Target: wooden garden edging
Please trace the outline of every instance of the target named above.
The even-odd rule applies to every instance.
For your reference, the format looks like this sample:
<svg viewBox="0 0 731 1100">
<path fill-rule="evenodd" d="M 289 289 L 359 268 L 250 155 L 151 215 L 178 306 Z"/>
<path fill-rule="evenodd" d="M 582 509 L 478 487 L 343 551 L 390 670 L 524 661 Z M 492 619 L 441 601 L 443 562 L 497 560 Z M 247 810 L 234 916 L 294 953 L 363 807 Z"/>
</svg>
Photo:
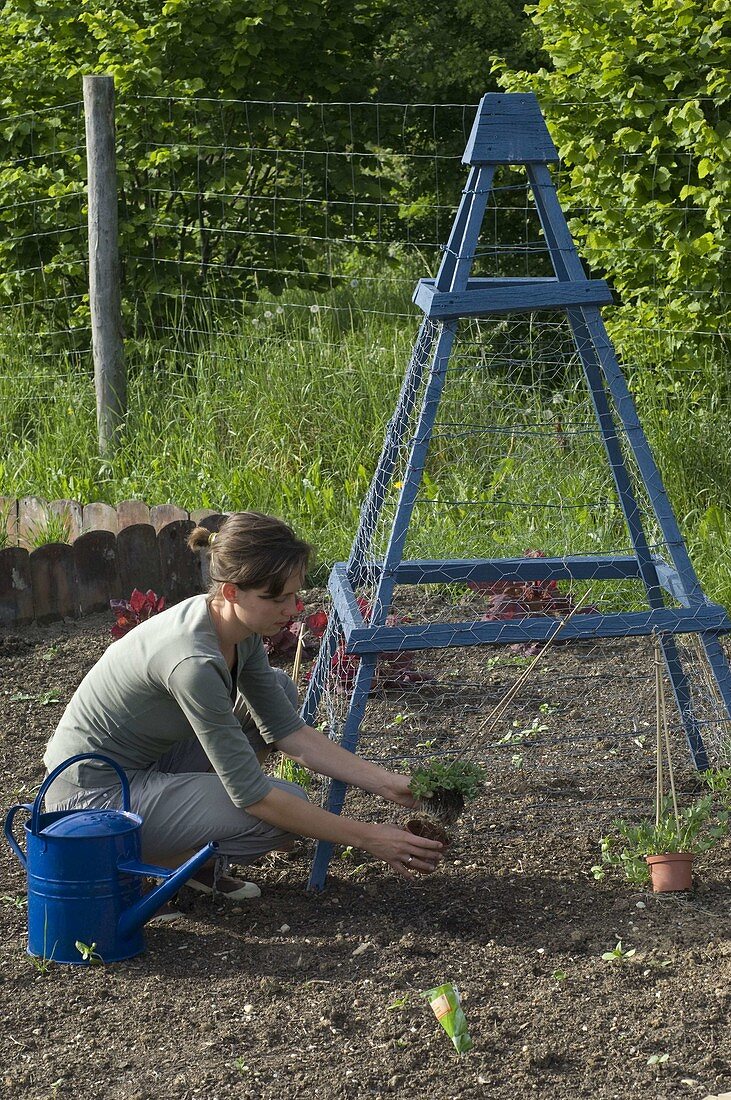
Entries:
<svg viewBox="0 0 731 1100">
<path fill-rule="evenodd" d="M 172 504 L 149 507 L 141 501 L 125 501 L 115 507 L 98 502 L 83 506 L 77 502 L 62 500 L 47 502 L 33 496 L 20 499 L 0 497 L 0 518 L 9 538 L 5 548 L 0 550 L 0 627 L 78 617 L 107 608 L 111 598 L 129 598 L 133 589 L 152 589 L 171 605 L 206 588 L 199 557 L 187 548 L 187 536 L 197 523 L 217 531 L 226 515 L 206 509 L 188 512 Z M 33 543 L 48 525 L 50 517 L 58 517 L 66 527 L 69 542 L 49 542 L 32 550 Z"/>
</svg>

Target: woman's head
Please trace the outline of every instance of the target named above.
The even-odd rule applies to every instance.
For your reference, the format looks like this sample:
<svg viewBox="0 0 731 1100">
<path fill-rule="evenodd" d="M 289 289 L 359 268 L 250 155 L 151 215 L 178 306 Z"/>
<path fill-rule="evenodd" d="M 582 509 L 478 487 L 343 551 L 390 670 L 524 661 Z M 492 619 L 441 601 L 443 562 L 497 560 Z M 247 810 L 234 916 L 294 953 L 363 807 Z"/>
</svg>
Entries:
<svg viewBox="0 0 731 1100">
<path fill-rule="evenodd" d="M 230 515 L 214 536 L 205 527 L 195 527 L 187 541 L 191 549 L 198 552 L 207 549 L 209 553 L 209 571 L 214 593 L 223 583 L 232 583 L 241 589 L 265 589 L 273 596 L 279 596 L 292 576 L 303 577 L 310 561 L 312 546 L 298 538 L 289 526 L 277 518 L 256 512 L 237 512 Z"/>
</svg>

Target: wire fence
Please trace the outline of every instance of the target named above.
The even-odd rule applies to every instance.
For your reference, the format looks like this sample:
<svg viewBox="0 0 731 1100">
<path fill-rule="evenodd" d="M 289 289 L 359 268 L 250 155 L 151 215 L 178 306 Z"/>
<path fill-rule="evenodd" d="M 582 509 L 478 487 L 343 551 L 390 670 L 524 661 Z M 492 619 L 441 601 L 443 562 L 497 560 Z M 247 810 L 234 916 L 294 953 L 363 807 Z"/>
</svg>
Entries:
<svg viewBox="0 0 731 1100">
<path fill-rule="evenodd" d="M 128 337 L 158 337 L 175 349 L 247 316 L 265 326 L 273 307 L 296 324 L 315 306 L 349 322 L 355 312 L 401 319 L 416 315 L 409 298 L 416 278 L 435 272 L 465 178 L 461 159 L 476 107 L 468 104 L 301 103 L 141 97 L 118 103 L 117 128 L 121 259 L 125 325 Z M 36 360 L 53 360 L 72 352 L 80 363 L 89 352 L 84 106 L 80 101 L 1 120 L 8 147 L 0 168 L 0 214 L 4 270 L 0 285 L 0 324 L 25 333 Z M 622 147 L 621 136 L 614 151 L 618 174 L 629 179 L 641 172 L 641 190 L 591 211 L 571 191 L 576 162 L 556 169 L 565 207 L 577 228 L 584 259 L 595 270 L 607 266 L 601 226 L 614 229 L 619 267 L 628 259 L 641 265 L 645 289 L 644 307 L 654 298 L 653 330 L 673 329 L 672 304 L 665 301 L 669 264 L 666 224 L 679 224 L 688 238 L 701 236 L 709 214 L 706 206 L 693 203 L 692 187 L 682 200 L 668 194 L 667 177 L 690 179 L 697 166 L 694 151 L 683 146 L 654 153 L 649 163 L 642 152 Z M 507 170 L 498 185 L 502 201 L 493 205 L 478 259 L 495 274 L 546 274 L 544 242 L 529 217 L 523 181 Z M 696 304 L 694 334 L 724 341 L 730 333 L 717 325 L 713 278 L 685 288 Z M 601 103 L 567 105 L 585 114 L 588 134 Z M 669 113 L 684 105 L 671 99 L 662 105 Z M 644 225 L 640 248 L 635 228 Z M 618 223 L 634 231 L 616 234 Z"/>
</svg>

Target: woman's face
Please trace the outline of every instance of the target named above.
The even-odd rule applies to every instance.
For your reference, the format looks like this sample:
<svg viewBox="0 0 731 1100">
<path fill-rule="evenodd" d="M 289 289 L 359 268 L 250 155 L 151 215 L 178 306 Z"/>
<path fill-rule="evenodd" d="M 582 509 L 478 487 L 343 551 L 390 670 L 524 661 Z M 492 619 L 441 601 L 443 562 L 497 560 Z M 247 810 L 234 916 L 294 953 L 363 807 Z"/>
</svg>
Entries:
<svg viewBox="0 0 731 1100">
<path fill-rule="evenodd" d="M 248 632 L 268 636 L 275 634 L 289 622 L 297 617 L 297 595 L 303 584 L 304 578 L 302 574 L 295 574 L 287 582 L 281 594 L 273 597 L 266 588 L 235 590 L 235 601 L 231 604 L 239 624 Z"/>
</svg>

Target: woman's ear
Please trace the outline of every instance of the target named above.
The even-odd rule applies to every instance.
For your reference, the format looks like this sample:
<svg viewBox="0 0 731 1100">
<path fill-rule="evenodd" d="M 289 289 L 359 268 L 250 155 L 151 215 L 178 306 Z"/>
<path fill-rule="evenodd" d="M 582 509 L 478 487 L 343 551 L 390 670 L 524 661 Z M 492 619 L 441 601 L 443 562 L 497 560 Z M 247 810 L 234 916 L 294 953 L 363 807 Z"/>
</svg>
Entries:
<svg viewBox="0 0 731 1100">
<path fill-rule="evenodd" d="M 226 602 L 235 603 L 237 598 L 238 590 L 237 586 L 231 582 L 226 582 L 221 585 L 221 594 Z"/>
</svg>

